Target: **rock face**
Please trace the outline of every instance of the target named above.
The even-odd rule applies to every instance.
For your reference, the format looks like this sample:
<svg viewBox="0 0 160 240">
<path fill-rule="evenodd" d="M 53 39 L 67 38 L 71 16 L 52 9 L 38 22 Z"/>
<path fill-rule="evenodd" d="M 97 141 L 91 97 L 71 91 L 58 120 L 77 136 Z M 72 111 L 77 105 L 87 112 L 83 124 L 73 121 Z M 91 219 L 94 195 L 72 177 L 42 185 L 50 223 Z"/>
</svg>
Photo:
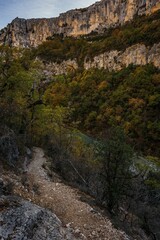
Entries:
<svg viewBox="0 0 160 240">
<path fill-rule="evenodd" d="M 65 74 L 69 72 L 74 72 L 77 68 L 78 70 L 78 64 L 76 60 L 76 59 L 72 60 L 69 60 L 63 61 L 60 63 L 59 64 L 55 62 L 46 63 L 44 67 L 44 72 L 46 76 L 51 77 L 55 75 L 61 75 Z"/>
<path fill-rule="evenodd" d="M 13 166 L 15 165 L 17 160 L 19 156 L 19 152 L 18 149 L 16 136 L 13 131 L 5 126 L 1 126 L 0 131 L 0 157 L 2 157 L 6 162 L 8 164 L 11 166 Z"/>
<path fill-rule="evenodd" d="M 146 47 L 145 45 L 141 44 L 137 44 L 130 47 L 125 50 L 124 52 L 115 50 L 108 52 L 106 52 L 95 57 L 91 60 L 92 59 L 86 59 L 84 64 L 84 68 L 86 69 L 95 68 L 102 68 L 107 69 L 110 71 L 114 70 L 116 71 L 128 66 L 131 64 L 136 65 L 144 65 L 152 63 L 154 66 L 160 69 L 160 43 L 156 44 L 155 44 L 151 47 Z"/>
<path fill-rule="evenodd" d="M 52 36 L 56 28 L 55 21 L 57 19 L 29 19 L 27 20 L 23 19 L 17 18 L 13 20 L 11 24 L 8 24 L 8 26 L 0 31 L 0 44 L 5 44 L 16 47 L 34 47 L 45 41 L 48 36 Z"/>
<path fill-rule="evenodd" d="M 31 240 L 40 240 L 38 239 L 45 240 L 60 240 L 65 239 L 64 235 L 64 231 L 62 228 L 62 224 L 58 218 L 54 214 L 49 211 L 31 203 L 27 201 L 22 200 L 16 197 L 1 197 L 0 200 L 0 239 L 15 239 L 19 240 L 24 239 Z"/>
<path fill-rule="evenodd" d="M 8 26 L 0 31 L 0 44 L 9 44 L 10 46 L 23 47 L 34 47 L 45 41 L 47 37 L 51 36 L 54 34 L 62 34 L 66 36 L 75 36 L 88 34 L 94 31 L 101 32 L 105 28 L 113 27 L 117 25 L 121 25 L 128 21 L 132 20 L 135 15 L 149 14 L 156 11 L 160 8 L 160 0 L 101 0 L 87 8 L 79 9 L 72 10 L 62 14 L 57 18 L 43 19 L 31 19 L 27 20 L 18 18 L 14 19 L 11 24 L 8 24 Z"/>
<path fill-rule="evenodd" d="M 130 47 L 125 50 L 124 52 L 122 51 L 113 50 L 96 56 L 92 59 L 86 57 L 85 61 L 84 62 L 84 69 L 99 68 L 99 69 L 103 68 L 108 70 L 109 71 L 118 71 L 125 67 L 127 67 L 131 64 L 136 65 L 141 65 L 152 64 L 156 67 L 160 69 L 160 43 L 156 44 L 155 43 L 152 47 L 148 47 L 143 44 L 137 44 Z M 60 64 L 52 62 L 50 63 L 46 63 L 44 67 L 44 68 L 48 75 L 58 75 L 65 74 L 69 71 L 73 71 L 79 68 L 77 61 L 75 60 L 77 59 L 73 60 L 70 60 L 64 61 Z"/>
</svg>

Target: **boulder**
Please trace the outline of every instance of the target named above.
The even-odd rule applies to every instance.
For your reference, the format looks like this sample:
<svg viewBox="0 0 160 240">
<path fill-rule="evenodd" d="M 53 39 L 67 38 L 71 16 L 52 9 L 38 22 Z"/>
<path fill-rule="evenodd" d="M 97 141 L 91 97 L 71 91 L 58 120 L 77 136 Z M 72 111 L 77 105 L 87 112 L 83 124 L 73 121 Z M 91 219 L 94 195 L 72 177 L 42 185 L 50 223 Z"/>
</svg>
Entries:
<svg viewBox="0 0 160 240">
<path fill-rule="evenodd" d="M 20 198 L 12 196 L 4 196 L 0 198 L 0 239 L 7 240 L 5 239 L 24 240 L 40 240 L 38 239 L 45 240 L 60 240 L 65 239 L 64 235 L 64 231 L 61 221 L 57 218 L 55 214 L 28 201 L 25 201 Z"/>
</svg>

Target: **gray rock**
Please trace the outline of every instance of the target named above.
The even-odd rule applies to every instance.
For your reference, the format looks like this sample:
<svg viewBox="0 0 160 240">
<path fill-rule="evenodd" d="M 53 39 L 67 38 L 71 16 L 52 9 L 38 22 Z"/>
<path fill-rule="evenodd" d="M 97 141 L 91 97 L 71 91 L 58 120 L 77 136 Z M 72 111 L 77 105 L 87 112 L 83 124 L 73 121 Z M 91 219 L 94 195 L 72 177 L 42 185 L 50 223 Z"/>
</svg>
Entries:
<svg viewBox="0 0 160 240">
<path fill-rule="evenodd" d="M 102 68 L 107 69 L 110 71 L 115 71 L 120 70 L 125 67 L 127 67 L 131 64 L 136 65 L 142 65 L 151 64 L 151 63 L 156 67 L 160 69 L 160 43 L 157 43 L 150 47 L 147 47 L 143 44 L 136 44 L 129 47 L 124 51 L 120 51 L 114 50 L 107 52 L 105 52 L 101 54 L 96 56 L 92 59 L 85 58 L 84 67 L 86 69 L 94 68 L 98 68 L 100 69 Z"/>
<path fill-rule="evenodd" d="M 60 16 L 56 18 L 52 18 L 46 19 L 47 18 L 37 19 L 28 19 L 16 18 L 5 28 L 0 31 L 0 45 L 6 44 L 11 46 L 18 47 L 35 47 L 45 41 L 49 37 L 55 34 L 62 34 L 66 36 L 76 36 L 88 34 L 94 31 L 99 33 L 104 31 L 104 29 L 117 26 L 118 25 L 122 25 L 129 21 L 133 19 L 135 15 L 139 15 L 148 14 L 152 13 L 156 11 L 160 8 L 159 1 L 155 0 L 101 0 L 92 5 L 87 8 L 71 10 L 65 13 L 60 14 Z"/>
<path fill-rule="evenodd" d="M 11 197 L 6 197 L 0 198 L 0 239 L 4 239 L 4 240 L 8 239 L 21 240 L 49 240 L 60 240 L 64 239 L 64 231 L 61 223 L 59 219 L 51 212 L 45 209 L 31 203 L 32 202 L 25 201 L 17 197 L 13 197 L 9 196 Z"/>
<path fill-rule="evenodd" d="M 10 129 L 6 127 L 0 129 L 0 154 L 1 156 L 9 165 L 14 166 L 19 156 L 19 153 L 17 144 L 16 137 L 13 131 Z"/>
<path fill-rule="evenodd" d="M 33 157 L 32 156 L 32 152 L 30 148 L 26 147 L 26 153 L 29 158 Z"/>
</svg>

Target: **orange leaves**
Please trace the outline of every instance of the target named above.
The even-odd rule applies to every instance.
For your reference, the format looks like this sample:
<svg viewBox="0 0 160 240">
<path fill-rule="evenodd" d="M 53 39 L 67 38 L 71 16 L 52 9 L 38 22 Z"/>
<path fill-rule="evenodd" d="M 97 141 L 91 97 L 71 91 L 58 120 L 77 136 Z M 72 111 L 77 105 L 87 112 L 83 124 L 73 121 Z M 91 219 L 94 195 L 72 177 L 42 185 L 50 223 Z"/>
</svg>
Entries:
<svg viewBox="0 0 160 240">
<path fill-rule="evenodd" d="M 129 99 L 129 105 L 132 106 L 133 109 L 142 108 L 145 106 L 145 101 L 143 99 L 139 98 L 133 98 Z"/>
<path fill-rule="evenodd" d="M 107 87 L 108 86 L 107 81 L 103 81 L 99 83 L 101 84 L 98 85 L 98 90 L 105 90 Z"/>
<path fill-rule="evenodd" d="M 160 74 L 154 74 L 152 78 L 153 85 L 154 84 L 158 86 L 160 86 Z"/>
</svg>

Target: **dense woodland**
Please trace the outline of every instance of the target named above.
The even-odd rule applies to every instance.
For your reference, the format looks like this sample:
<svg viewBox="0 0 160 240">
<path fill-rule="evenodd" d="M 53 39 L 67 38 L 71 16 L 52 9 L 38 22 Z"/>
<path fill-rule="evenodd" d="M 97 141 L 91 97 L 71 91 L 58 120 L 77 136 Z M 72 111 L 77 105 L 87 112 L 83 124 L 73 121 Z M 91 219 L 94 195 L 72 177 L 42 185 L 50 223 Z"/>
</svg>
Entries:
<svg viewBox="0 0 160 240">
<path fill-rule="evenodd" d="M 158 224 L 160 215 L 160 95 L 160 70 L 151 65 L 141 66 L 130 66 L 118 72 L 109 72 L 103 69 L 97 69 L 83 70 L 82 61 L 86 56 L 93 56 L 101 52 L 112 49 L 123 49 L 135 43 L 144 43 L 149 46 L 159 41 L 160 37 L 159 22 L 160 12 L 149 17 L 139 17 L 134 22 L 118 28 L 109 30 L 101 36 L 94 33 L 84 38 L 74 39 L 55 36 L 35 49 L 19 50 L 5 46 L 0 46 L 0 134 L 4 134 L 4 129 L 11 129 L 15 134 L 20 154 L 23 155 L 25 146 L 31 147 L 35 145 L 43 147 L 51 157 L 50 169 L 59 172 L 65 180 L 79 187 L 93 196 L 99 204 L 108 209 L 113 216 L 119 216 L 123 221 L 115 220 L 119 225 L 126 226 L 126 231 L 134 235 L 137 226 L 143 229 L 151 239 L 160 239 Z M 53 61 L 60 62 L 65 59 L 77 58 L 81 64 L 79 70 L 69 71 L 66 75 L 47 77 L 44 72 L 42 61 L 36 60 L 37 56 L 44 61 Z"/>
</svg>

